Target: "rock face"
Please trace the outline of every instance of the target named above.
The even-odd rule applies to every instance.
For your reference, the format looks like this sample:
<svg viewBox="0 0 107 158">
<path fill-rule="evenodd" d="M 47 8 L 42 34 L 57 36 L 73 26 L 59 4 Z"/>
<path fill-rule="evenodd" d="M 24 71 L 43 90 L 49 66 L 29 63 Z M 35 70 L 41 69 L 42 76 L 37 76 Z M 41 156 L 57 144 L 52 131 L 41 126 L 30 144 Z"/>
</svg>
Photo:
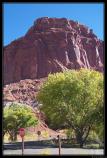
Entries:
<svg viewBox="0 0 107 158">
<path fill-rule="evenodd" d="M 94 69 L 102 72 L 103 70 L 103 45 L 104 45 L 103 41 L 99 40 L 96 35 L 92 32 L 92 30 L 85 26 L 74 21 L 66 19 L 67 18 L 52 18 L 44 17 L 36 20 L 33 25 L 24 36 L 14 41 L 10 44 L 9 45 L 4 47 L 3 62 L 3 68 L 4 84 L 8 84 L 10 83 L 17 82 L 24 79 L 36 79 L 45 77 L 50 73 L 58 72 L 63 71 L 67 69 L 74 69 L 85 68 Z"/>
<path fill-rule="evenodd" d="M 40 80 L 35 79 L 33 80 L 29 79 L 21 80 L 21 81 L 16 83 L 12 83 L 8 85 L 5 85 L 3 89 L 3 96 L 4 106 L 8 103 L 10 104 L 12 102 L 16 102 L 25 104 L 29 105 L 33 107 L 37 107 L 38 106 L 38 102 L 36 100 L 36 96 L 39 90 L 42 85 L 46 80 L 46 78 L 42 78 L 44 79 L 38 79 Z"/>
</svg>

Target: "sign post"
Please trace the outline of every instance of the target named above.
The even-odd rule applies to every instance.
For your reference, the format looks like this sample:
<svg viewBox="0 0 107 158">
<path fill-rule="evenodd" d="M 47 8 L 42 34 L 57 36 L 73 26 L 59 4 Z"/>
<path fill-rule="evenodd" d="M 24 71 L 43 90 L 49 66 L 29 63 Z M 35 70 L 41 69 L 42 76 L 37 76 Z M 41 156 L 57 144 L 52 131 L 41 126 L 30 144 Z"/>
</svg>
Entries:
<svg viewBox="0 0 107 158">
<path fill-rule="evenodd" d="M 24 142 L 25 130 L 24 128 L 20 128 L 19 130 L 19 134 L 22 139 L 22 155 L 24 155 Z"/>
<path fill-rule="evenodd" d="M 24 155 L 24 137 L 22 137 L 22 155 Z"/>
<path fill-rule="evenodd" d="M 61 142 L 59 134 L 57 137 L 58 137 L 59 150 L 59 157 L 61 154 Z"/>
<path fill-rule="evenodd" d="M 37 131 L 38 136 L 38 140 L 40 140 L 41 131 Z"/>
</svg>

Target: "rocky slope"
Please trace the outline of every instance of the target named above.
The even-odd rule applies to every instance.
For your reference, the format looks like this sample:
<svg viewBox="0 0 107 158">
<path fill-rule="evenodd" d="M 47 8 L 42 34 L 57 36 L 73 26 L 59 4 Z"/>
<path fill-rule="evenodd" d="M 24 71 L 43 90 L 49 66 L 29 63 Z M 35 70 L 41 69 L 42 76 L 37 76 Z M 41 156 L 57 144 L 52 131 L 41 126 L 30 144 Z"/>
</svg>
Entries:
<svg viewBox="0 0 107 158">
<path fill-rule="evenodd" d="M 36 20 L 33 25 L 24 36 L 14 41 L 4 48 L 3 59 L 3 68 L 4 84 L 7 84 L 17 82 L 21 80 L 28 79 L 36 79 L 45 77 L 50 73 L 52 73 L 66 70 L 67 69 L 72 69 L 85 68 L 94 69 L 102 72 L 103 70 L 103 45 L 104 45 L 103 41 L 99 40 L 96 36 L 92 31 L 92 30 L 85 26 L 74 21 L 66 19 L 67 18 L 52 18 L 44 17 Z"/>
<path fill-rule="evenodd" d="M 45 82 L 46 78 L 42 78 L 44 79 L 36 80 L 37 79 L 33 80 L 29 79 L 21 80 L 20 82 L 14 83 L 9 84 L 4 86 L 3 91 L 3 95 L 4 105 L 8 104 L 6 103 L 17 102 L 29 105 L 33 107 L 37 107 L 38 103 L 36 100 L 36 95 L 43 83 Z"/>
</svg>

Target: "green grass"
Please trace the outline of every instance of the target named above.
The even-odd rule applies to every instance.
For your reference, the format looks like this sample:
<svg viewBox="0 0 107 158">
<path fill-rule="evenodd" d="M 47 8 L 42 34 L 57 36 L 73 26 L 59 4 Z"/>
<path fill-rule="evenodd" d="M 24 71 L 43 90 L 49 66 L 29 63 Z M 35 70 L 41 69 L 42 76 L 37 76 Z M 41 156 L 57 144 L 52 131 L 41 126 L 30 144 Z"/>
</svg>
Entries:
<svg viewBox="0 0 107 158">
<path fill-rule="evenodd" d="M 100 145 L 98 144 L 87 144 L 85 147 L 85 148 L 90 149 L 99 149 Z"/>
</svg>

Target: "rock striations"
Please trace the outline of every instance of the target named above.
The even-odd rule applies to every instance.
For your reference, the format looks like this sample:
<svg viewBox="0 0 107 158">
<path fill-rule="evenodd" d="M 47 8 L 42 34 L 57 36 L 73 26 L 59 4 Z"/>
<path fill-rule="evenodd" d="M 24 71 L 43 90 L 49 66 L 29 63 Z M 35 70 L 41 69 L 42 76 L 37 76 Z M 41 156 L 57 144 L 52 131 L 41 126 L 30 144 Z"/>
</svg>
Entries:
<svg viewBox="0 0 107 158">
<path fill-rule="evenodd" d="M 94 69 L 103 72 L 103 50 L 104 42 L 98 39 L 91 29 L 77 22 L 63 18 L 52 18 L 44 17 L 36 20 L 33 25 L 24 36 L 14 41 L 8 45 L 4 47 L 3 63 L 3 67 L 4 85 L 20 81 L 26 79 L 37 79 L 45 77 L 50 73 L 58 72 L 63 71 L 69 69 L 76 69 L 83 68 Z"/>
</svg>

